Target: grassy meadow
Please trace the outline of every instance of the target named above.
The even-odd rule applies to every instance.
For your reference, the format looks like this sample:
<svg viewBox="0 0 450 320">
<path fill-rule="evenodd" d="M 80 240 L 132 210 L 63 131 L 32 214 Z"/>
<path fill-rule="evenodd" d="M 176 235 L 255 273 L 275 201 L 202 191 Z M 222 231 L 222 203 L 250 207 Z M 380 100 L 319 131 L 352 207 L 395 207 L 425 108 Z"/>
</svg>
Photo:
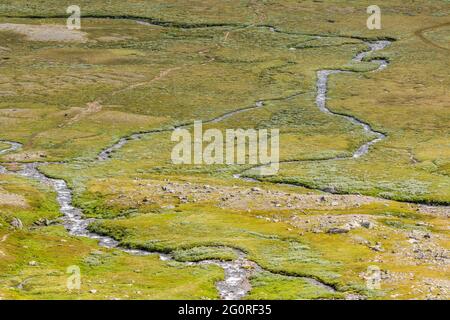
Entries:
<svg viewBox="0 0 450 320">
<path fill-rule="evenodd" d="M 213 1 L 77 1 L 82 11 L 81 31 L 66 31 L 67 1 L 41 0 L 3 0 L 0 5 L 0 151 L 8 148 L 7 140 L 24 144 L 18 151 L 0 154 L 0 164 L 13 172 L 26 162 L 59 162 L 40 167 L 46 175 L 65 180 L 73 191 L 73 202 L 87 217 L 96 219 L 88 229 L 117 239 L 122 246 L 173 254 L 174 261 L 161 261 L 157 255 L 137 256 L 99 246 L 93 239 L 70 236 L 60 223 L 60 214 L 55 192 L 49 186 L 0 170 L 0 299 L 219 299 L 215 283 L 224 279 L 224 271 L 216 265 L 185 264 L 206 259 L 234 260 L 236 248 L 263 269 L 250 277 L 251 287 L 246 299 L 342 299 L 354 297 L 372 299 L 449 299 L 449 240 L 450 170 L 449 22 L 450 2 L 397 0 L 382 4 L 382 30 L 368 30 L 366 8 L 373 3 L 365 0 L 349 1 Z M 203 119 L 205 128 L 280 129 L 280 172 L 267 178 L 254 177 L 251 165 L 174 165 L 171 160 L 173 127 L 194 122 Z M 338 69 L 353 72 L 329 76 L 327 105 L 333 112 L 354 116 L 387 136 L 360 159 L 349 158 L 357 148 L 375 137 L 343 118 L 321 112 L 315 105 L 317 70 Z M 366 40 L 391 39 L 393 44 L 358 63 L 350 61 L 357 53 L 367 49 Z M 122 138 L 141 132 L 153 132 L 131 140 L 104 161 L 96 159 L 99 153 Z M 381 289 L 367 289 L 365 273 L 374 264 L 382 270 Z M 67 290 L 68 266 L 79 266 L 83 282 L 80 290 Z M 389 67 L 376 73 L 377 65 L 370 60 L 379 58 L 388 59 Z M 235 174 L 258 178 L 260 183 L 233 178 Z M 337 234 L 328 231 L 350 224 L 348 231 Z M 332 293 L 310 279 L 334 288 Z M 210 121 L 242 109 L 217 121 Z"/>
</svg>

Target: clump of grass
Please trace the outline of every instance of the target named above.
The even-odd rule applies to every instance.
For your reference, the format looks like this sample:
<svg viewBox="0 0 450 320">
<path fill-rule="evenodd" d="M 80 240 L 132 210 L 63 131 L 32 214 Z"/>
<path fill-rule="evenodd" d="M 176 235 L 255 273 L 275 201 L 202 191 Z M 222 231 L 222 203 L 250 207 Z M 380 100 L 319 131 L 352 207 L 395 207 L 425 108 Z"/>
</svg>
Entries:
<svg viewBox="0 0 450 320">
<path fill-rule="evenodd" d="M 175 260 L 185 262 L 189 261 L 194 262 L 205 260 L 215 260 L 228 261 L 236 259 L 237 257 L 236 253 L 230 248 L 222 247 L 210 247 L 201 246 L 188 249 L 181 249 L 173 251 L 173 256 Z"/>
<path fill-rule="evenodd" d="M 339 292 L 331 292 L 327 289 L 310 281 L 308 278 L 299 278 L 273 274 L 263 272 L 256 275 L 251 279 L 252 289 L 246 299 L 284 300 L 313 299 L 339 299 L 345 296 Z"/>
</svg>

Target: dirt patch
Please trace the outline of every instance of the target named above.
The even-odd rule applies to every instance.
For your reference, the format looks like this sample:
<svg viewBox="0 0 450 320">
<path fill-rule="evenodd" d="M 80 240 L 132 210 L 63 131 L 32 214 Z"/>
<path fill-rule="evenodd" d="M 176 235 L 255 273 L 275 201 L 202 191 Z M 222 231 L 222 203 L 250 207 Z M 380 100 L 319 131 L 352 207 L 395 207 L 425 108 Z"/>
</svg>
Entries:
<svg viewBox="0 0 450 320">
<path fill-rule="evenodd" d="M 27 152 L 23 152 L 15 154 L 11 154 L 6 156 L 5 157 L 6 160 L 12 162 L 33 161 L 45 159 L 47 156 L 46 152 L 42 151 L 29 151 Z"/>
<path fill-rule="evenodd" d="M 7 239 L 9 235 L 10 234 L 6 234 L 2 236 L 0 240 L 0 243 L 5 242 Z M 6 255 L 1 249 L 0 252 L 0 256 L 5 257 Z"/>
<path fill-rule="evenodd" d="M 172 72 L 181 69 L 181 67 L 174 67 L 164 70 L 160 71 L 160 75 L 156 76 L 149 81 L 136 83 L 131 85 L 127 87 L 114 92 L 112 95 L 113 96 L 120 93 L 137 88 L 142 86 L 149 85 L 157 81 L 161 80 L 167 76 Z"/>
<path fill-rule="evenodd" d="M 9 193 L 5 191 L 0 189 L 0 205 L 20 207 L 25 208 L 23 207 L 28 207 L 27 201 L 26 200 L 23 196 L 11 193 Z"/>
<path fill-rule="evenodd" d="M 99 112 L 102 110 L 102 106 L 99 101 L 95 101 L 93 102 L 87 103 L 87 108 L 83 109 L 78 113 L 70 119 L 66 121 L 67 122 L 59 127 L 66 125 L 71 125 L 90 115 L 91 114 Z"/>
<path fill-rule="evenodd" d="M 432 206 L 422 205 L 418 205 L 418 210 L 420 213 L 439 217 L 450 218 L 450 206 Z"/>
<path fill-rule="evenodd" d="M 87 42 L 87 34 L 83 32 L 76 30 L 69 30 L 66 26 L 62 25 L 35 25 L 19 24 L 5 23 L 0 25 L 0 31 L 11 31 L 25 36 L 27 40 L 34 41 L 48 41 L 71 42 Z"/>
</svg>

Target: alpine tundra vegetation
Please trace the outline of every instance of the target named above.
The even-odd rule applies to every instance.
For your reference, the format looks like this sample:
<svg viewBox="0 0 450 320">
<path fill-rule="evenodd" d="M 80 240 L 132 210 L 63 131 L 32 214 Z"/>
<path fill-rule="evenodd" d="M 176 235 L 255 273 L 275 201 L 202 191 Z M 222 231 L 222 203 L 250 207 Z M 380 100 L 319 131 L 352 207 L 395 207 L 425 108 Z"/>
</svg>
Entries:
<svg viewBox="0 0 450 320">
<path fill-rule="evenodd" d="M 448 75 L 450 43 L 450 1 L 441 0 L 395 0 L 378 2 L 382 20 L 369 23 L 372 1 L 260 0 L 173 0 L 131 1 L 1 0 L 0 9 L 0 299 L 450 299 L 449 236 L 450 194 L 450 79 Z M 279 169 L 271 175 L 260 175 L 261 164 L 245 146 L 245 138 L 235 146 L 245 153 L 240 161 L 172 161 L 174 129 L 193 137 L 196 121 L 217 137 L 226 137 L 227 130 L 250 132 L 277 132 L 279 155 L 269 159 Z M 81 8 L 80 27 L 67 22 L 71 4 Z M 230 146 L 215 144 L 214 159 L 235 147 L 233 140 Z"/>
</svg>

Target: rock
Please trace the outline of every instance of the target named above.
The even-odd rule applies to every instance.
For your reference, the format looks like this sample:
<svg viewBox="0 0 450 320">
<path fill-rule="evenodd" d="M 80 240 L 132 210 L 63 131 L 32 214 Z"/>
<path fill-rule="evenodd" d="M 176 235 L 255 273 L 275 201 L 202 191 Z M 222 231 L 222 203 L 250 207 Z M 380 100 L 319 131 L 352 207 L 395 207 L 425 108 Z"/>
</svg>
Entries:
<svg viewBox="0 0 450 320">
<path fill-rule="evenodd" d="M 96 289 L 92 289 L 88 291 L 93 294 L 97 293 L 97 290 Z"/>
<path fill-rule="evenodd" d="M 361 224 L 360 225 L 365 228 L 369 229 L 373 229 L 375 225 L 372 222 L 368 221 L 363 221 L 359 223 Z"/>
<path fill-rule="evenodd" d="M 361 226 L 359 222 L 355 220 L 353 220 L 346 224 L 345 225 L 343 228 L 351 230 L 354 229 L 359 228 Z"/>
<path fill-rule="evenodd" d="M 22 221 L 18 218 L 14 217 L 11 223 L 10 223 L 13 228 L 18 229 L 23 229 L 23 225 Z"/>
<path fill-rule="evenodd" d="M 333 206 L 337 206 L 340 204 L 336 201 L 332 201 L 331 205 Z"/>
<path fill-rule="evenodd" d="M 27 264 L 30 266 L 36 266 L 39 264 L 35 261 L 31 261 Z"/>
<path fill-rule="evenodd" d="M 412 239 L 421 240 L 419 239 L 424 238 L 424 236 L 426 233 L 416 230 L 412 230 L 408 235 L 409 238 Z"/>
<path fill-rule="evenodd" d="M 39 226 L 49 226 L 51 223 L 48 219 L 44 218 L 42 218 L 38 220 L 33 223 L 34 225 Z"/>
<path fill-rule="evenodd" d="M 374 246 L 370 246 L 368 247 L 374 251 L 381 252 L 385 251 L 384 250 L 381 245 L 382 244 L 377 242 Z"/>
<path fill-rule="evenodd" d="M 371 243 L 368 240 L 360 236 L 354 236 L 353 239 L 360 244 L 364 245 L 368 245 Z"/>
<path fill-rule="evenodd" d="M 174 193 L 174 190 L 171 189 L 167 186 L 162 186 L 162 190 L 167 192 L 170 193 Z"/>
<path fill-rule="evenodd" d="M 256 192 L 260 192 L 261 190 L 261 189 L 256 187 L 252 187 L 251 190 L 251 191 Z"/>
<path fill-rule="evenodd" d="M 327 232 L 327 233 L 332 234 L 339 234 L 348 233 L 349 231 L 349 229 L 347 228 L 330 228 Z"/>
<path fill-rule="evenodd" d="M 336 190 L 334 186 L 330 187 L 328 187 L 324 189 L 325 192 L 330 193 L 336 193 Z"/>
</svg>

